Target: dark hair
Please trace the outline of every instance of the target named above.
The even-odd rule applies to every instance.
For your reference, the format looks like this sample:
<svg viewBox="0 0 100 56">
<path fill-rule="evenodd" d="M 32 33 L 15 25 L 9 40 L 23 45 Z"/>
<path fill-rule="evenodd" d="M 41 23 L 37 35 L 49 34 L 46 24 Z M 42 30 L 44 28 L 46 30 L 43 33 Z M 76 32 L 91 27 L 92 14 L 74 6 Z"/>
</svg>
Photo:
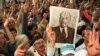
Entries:
<svg viewBox="0 0 100 56">
<path fill-rule="evenodd" d="M 90 26 L 85 26 L 82 31 L 82 35 L 84 38 L 84 30 L 92 30 Z"/>
<path fill-rule="evenodd" d="M 28 31 L 31 31 L 33 27 L 36 27 L 37 29 L 37 25 L 33 24 L 29 24 L 31 25 L 28 25 Z"/>
<path fill-rule="evenodd" d="M 12 32 L 13 31 L 17 32 L 17 30 L 15 28 L 11 28 L 10 31 Z"/>
<path fill-rule="evenodd" d="M 9 56 L 8 52 L 3 48 L 0 48 L 0 54 L 4 54 L 5 56 Z"/>
<path fill-rule="evenodd" d="M 39 39 L 42 39 L 42 37 L 40 33 L 39 32 L 35 34 L 34 33 L 34 37 L 33 35 L 31 42 L 30 40 L 30 46 L 32 46 L 35 41 Z"/>
<path fill-rule="evenodd" d="M 48 13 L 50 11 L 48 9 L 44 9 L 41 13 L 43 19 L 43 15 L 44 13 Z"/>
</svg>

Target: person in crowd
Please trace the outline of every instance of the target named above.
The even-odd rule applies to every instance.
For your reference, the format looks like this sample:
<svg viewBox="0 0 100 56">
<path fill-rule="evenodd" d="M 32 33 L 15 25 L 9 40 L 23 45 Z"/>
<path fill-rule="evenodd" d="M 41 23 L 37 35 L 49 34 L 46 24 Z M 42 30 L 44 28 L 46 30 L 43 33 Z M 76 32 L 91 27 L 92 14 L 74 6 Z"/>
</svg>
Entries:
<svg viewBox="0 0 100 56">
<path fill-rule="evenodd" d="M 37 28 L 38 30 L 37 25 L 33 24 L 29 25 L 28 24 L 28 28 L 29 36 L 28 34 L 29 40 L 32 40 L 32 37 L 36 34 L 38 33 Z"/>
<path fill-rule="evenodd" d="M 83 37 L 86 48 L 83 49 L 79 51 L 74 55 L 77 56 L 98 56 L 96 55 L 100 54 L 100 48 L 99 50 L 100 46 L 99 44 L 99 40 L 100 34 L 99 36 L 100 32 L 99 31 L 95 31 L 95 29 L 91 30 L 90 29 L 86 29 L 85 31 L 84 29 Z M 90 52 L 93 51 L 93 53 Z"/>
<path fill-rule="evenodd" d="M 7 41 L 5 34 L 6 33 L 2 30 L 0 30 L 0 48 L 1 48 L 5 49 L 8 53 L 8 55 L 13 56 L 14 54 L 15 48 L 13 44 L 11 42 Z"/>
<path fill-rule="evenodd" d="M 34 47 L 34 52 L 27 52 L 27 48 L 25 47 L 22 49 L 23 46 L 26 46 L 22 44 L 19 45 L 17 48 L 15 52 L 15 56 L 21 56 L 21 55 L 25 55 L 28 56 L 28 55 L 32 55 L 32 56 L 53 56 L 55 51 L 54 45 L 55 46 L 55 34 L 54 31 L 52 31 L 52 28 L 50 26 L 47 26 L 46 32 L 47 31 L 48 38 L 49 40 L 48 40 L 48 44 L 49 44 L 47 49 L 46 49 L 46 46 L 45 45 L 47 44 L 44 41 L 42 37 L 39 33 L 34 35 L 34 37 L 30 43 L 30 45 L 32 45 L 32 47 Z M 51 52 L 51 50 L 53 51 Z M 31 49 L 32 50 L 32 49 Z M 46 50 L 47 50 L 47 51 Z M 26 53 L 26 54 L 25 54 Z"/>
<path fill-rule="evenodd" d="M 7 19 L 4 24 L 4 27 L 7 35 L 9 39 L 10 43 L 14 44 L 15 42 L 15 38 L 17 34 L 17 32 L 15 28 L 14 29 L 15 25 L 12 24 L 15 24 L 14 22 L 12 23 L 9 22 L 9 19 Z M 10 28 L 8 28 L 12 25 L 14 25 Z M 9 25 L 9 23 L 10 23 L 10 24 Z"/>
</svg>

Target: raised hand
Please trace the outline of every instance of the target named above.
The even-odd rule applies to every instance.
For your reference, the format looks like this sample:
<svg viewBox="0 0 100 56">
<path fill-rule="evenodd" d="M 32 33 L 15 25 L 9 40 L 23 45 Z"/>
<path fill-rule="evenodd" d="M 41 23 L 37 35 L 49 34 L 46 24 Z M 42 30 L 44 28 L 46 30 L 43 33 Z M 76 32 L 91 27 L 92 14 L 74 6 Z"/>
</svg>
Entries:
<svg viewBox="0 0 100 56">
<path fill-rule="evenodd" d="M 7 27 L 9 22 L 9 20 L 7 18 L 6 21 L 4 23 L 4 27 Z"/>
<path fill-rule="evenodd" d="M 96 32 L 93 28 L 93 31 L 90 31 L 89 30 L 88 35 L 84 36 L 87 37 L 88 42 L 86 46 L 88 54 L 86 55 L 91 56 L 97 56 L 95 55 L 100 54 L 100 37 L 99 32 Z M 86 33 L 86 32 L 85 31 L 85 33 Z M 92 52 L 92 53 L 91 54 L 91 52 Z"/>
<path fill-rule="evenodd" d="M 50 47 L 54 47 L 55 46 L 55 42 L 56 36 L 54 31 L 53 31 L 51 26 L 49 25 L 47 25 L 46 30 L 48 38 L 49 43 L 50 45 Z"/>
<path fill-rule="evenodd" d="M 24 4 L 22 3 L 20 7 L 22 12 L 24 9 Z"/>
<path fill-rule="evenodd" d="M 25 54 L 27 50 L 29 47 L 28 43 L 24 44 L 20 44 L 17 48 L 15 52 L 14 56 L 25 56 Z"/>
</svg>

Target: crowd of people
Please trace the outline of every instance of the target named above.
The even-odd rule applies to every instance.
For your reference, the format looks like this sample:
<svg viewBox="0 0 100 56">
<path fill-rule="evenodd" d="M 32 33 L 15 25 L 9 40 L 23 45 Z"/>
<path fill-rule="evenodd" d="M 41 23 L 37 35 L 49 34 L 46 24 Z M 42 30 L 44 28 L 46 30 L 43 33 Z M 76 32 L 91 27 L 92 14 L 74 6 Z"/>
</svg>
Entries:
<svg viewBox="0 0 100 56">
<path fill-rule="evenodd" d="M 100 0 L 7 0 L 3 0 L 3 7 L 4 8 L 0 9 L 0 56 L 83 56 L 95 56 L 100 55 Z M 49 25 L 49 18 L 50 14 L 49 7 L 51 6 L 55 6 L 64 8 L 77 9 L 80 11 L 79 22 L 77 25 L 77 34 L 75 35 L 78 35 L 82 37 L 80 40 L 75 43 L 75 47 L 74 44 L 70 45 L 70 44 L 60 48 L 61 50 L 56 51 L 55 45 L 55 41 L 56 37 L 55 33 L 52 29 L 52 27 L 53 26 Z M 77 50 L 79 51 L 74 51 L 82 44 L 84 43 L 85 47 L 80 47 L 82 48 Z M 71 49 L 66 48 L 64 47 L 68 47 Z M 64 50 L 64 54 L 63 52 Z M 76 38 L 77 40 L 77 37 Z M 69 51 L 70 50 L 72 51 Z"/>
</svg>

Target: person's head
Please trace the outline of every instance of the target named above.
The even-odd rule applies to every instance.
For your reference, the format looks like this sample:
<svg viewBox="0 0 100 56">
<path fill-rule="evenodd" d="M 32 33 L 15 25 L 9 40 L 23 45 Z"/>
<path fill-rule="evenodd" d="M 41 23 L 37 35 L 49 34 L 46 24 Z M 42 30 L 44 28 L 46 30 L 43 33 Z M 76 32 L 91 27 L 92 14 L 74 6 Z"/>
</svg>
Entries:
<svg viewBox="0 0 100 56">
<path fill-rule="evenodd" d="M 94 18 L 95 21 L 99 19 L 97 18 L 100 18 L 100 9 L 96 9 L 98 10 L 95 10 L 92 14 Z"/>
<path fill-rule="evenodd" d="M 64 11 L 60 13 L 59 23 L 61 27 L 63 27 L 67 26 L 67 25 L 69 14 L 67 11 Z"/>
<path fill-rule="evenodd" d="M 47 0 L 45 0 L 44 4 L 44 8 L 47 9 L 48 9 L 49 4 Z"/>
<path fill-rule="evenodd" d="M 93 23 L 93 27 L 96 31 L 100 31 L 100 17 L 99 20 L 97 22 Z"/>
<path fill-rule="evenodd" d="M 46 20 L 49 15 L 47 9 L 43 14 L 43 19 L 44 17 Z"/>
<path fill-rule="evenodd" d="M 33 18 L 28 18 L 28 25 L 34 24 L 33 23 Z"/>
<path fill-rule="evenodd" d="M 75 51 L 74 50 L 74 46 L 71 44 L 67 44 L 63 45 L 60 49 L 61 49 L 61 52 L 62 56 L 74 56 Z"/>
<path fill-rule="evenodd" d="M 8 25 L 9 29 L 14 28 L 15 28 L 15 20 L 11 17 L 7 19 L 10 19 L 8 21 Z"/>
<path fill-rule="evenodd" d="M 94 16 L 93 20 L 94 18 L 94 23 L 93 23 L 95 28 L 100 30 L 100 9 L 95 10 L 93 13 L 93 18 Z"/>
<path fill-rule="evenodd" d="M 86 3 L 84 6 L 84 9 L 90 10 L 90 4 Z"/>
<path fill-rule="evenodd" d="M 14 3 L 12 5 L 11 3 L 10 9 L 12 13 L 12 10 L 15 11 L 16 7 L 15 3 Z"/>
<path fill-rule="evenodd" d="M 29 3 L 24 3 L 24 9 L 27 13 L 30 9 L 30 7 Z"/>
<path fill-rule="evenodd" d="M 32 10 L 31 8 L 32 15 L 36 15 L 37 14 L 37 10 L 36 7 L 33 6 Z"/>
<path fill-rule="evenodd" d="M 11 32 L 14 38 L 15 38 L 17 34 L 17 30 L 14 28 L 10 29 Z"/>
<path fill-rule="evenodd" d="M 88 36 L 91 29 L 89 28 L 91 27 L 87 27 L 83 30 L 82 35 L 82 36 L 84 40 L 85 45 L 87 46 L 89 42 L 88 38 L 89 40 Z"/>
<path fill-rule="evenodd" d="M 3 47 L 5 40 L 5 35 L 3 30 L 0 30 L 0 47 Z"/>
<path fill-rule="evenodd" d="M 85 29 L 84 31 L 84 35 L 83 38 L 84 36 L 84 41 L 87 51 L 87 55 L 90 56 L 98 56 L 99 53 L 100 55 L 100 47 L 99 49 L 100 45 L 98 44 L 100 44 L 99 40 L 99 36 L 100 32 L 93 30 L 95 29 L 89 30 L 91 29 Z M 93 53 L 90 52 L 93 51 Z M 97 35 L 97 33 L 98 33 L 98 34 Z"/>
<path fill-rule="evenodd" d="M 31 25 L 28 25 L 28 31 L 32 36 L 37 30 L 37 25 L 33 24 L 29 24 Z"/>
<path fill-rule="evenodd" d="M 23 34 L 19 35 L 18 34 L 15 38 L 16 43 L 16 47 L 21 44 L 25 44 L 29 45 L 29 40 L 27 36 Z"/>
<path fill-rule="evenodd" d="M 42 11 L 42 18 L 49 20 L 49 11 L 50 10 L 46 9 Z"/>
<path fill-rule="evenodd" d="M 74 9 L 76 4 L 75 3 L 74 1 L 73 1 L 69 3 L 69 7 L 72 9 Z"/>
<path fill-rule="evenodd" d="M 63 5 L 61 1 L 60 3 L 58 3 L 59 8 L 60 7 L 63 7 Z"/>
<path fill-rule="evenodd" d="M 35 34 L 32 40 L 30 45 L 32 45 L 35 49 L 37 52 L 45 52 L 46 51 L 45 48 L 45 43 L 42 37 L 38 32 L 37 34 Z"/>
</svg>

